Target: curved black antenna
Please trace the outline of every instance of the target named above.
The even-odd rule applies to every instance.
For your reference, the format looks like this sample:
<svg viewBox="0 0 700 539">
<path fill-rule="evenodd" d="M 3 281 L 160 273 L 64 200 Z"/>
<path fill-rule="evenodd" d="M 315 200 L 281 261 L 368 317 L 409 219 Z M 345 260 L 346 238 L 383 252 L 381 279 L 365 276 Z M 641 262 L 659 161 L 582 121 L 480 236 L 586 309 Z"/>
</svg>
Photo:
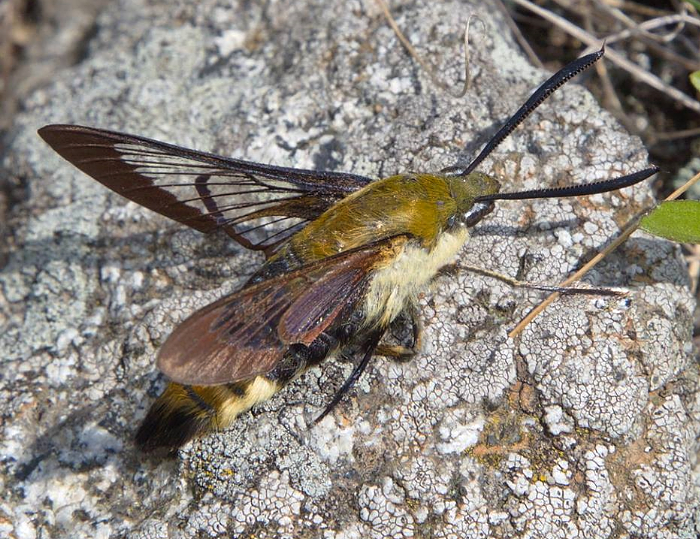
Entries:
<svg viewBox="0 0 700 539">
<path fill-rule="evenodd" d="M 659 171 L 659 167 L 653 166 L 646 169 L 627 175 L 608 180 L 557 188 L 549 188 L 518 192 L 504 193 L 498 193 L 490 195 L 485 195 L 474 198 L 474 202 L 487 202 L 497 200 L 517 200 L 547 198 L 555 198 L 590 195 L 612 191 L 633 185 L 646 179 Z"/>
<path fill-rule="evenodd" d="M 463 170 L 458 166 L 453 166 L 440 170 L 445 173 L 460 171 L 456 176 L 465 176 L 472 172 L 500 143 L 549 96 L 566 82 L 579 73 L 592 65 L 604 55 L 604 45 L 599 51 L 582 57 L 568 64 L 556 73 L 540 86 L 526 102 L 499 130 L 491 139 L 476 158 Z"/>
</svg>

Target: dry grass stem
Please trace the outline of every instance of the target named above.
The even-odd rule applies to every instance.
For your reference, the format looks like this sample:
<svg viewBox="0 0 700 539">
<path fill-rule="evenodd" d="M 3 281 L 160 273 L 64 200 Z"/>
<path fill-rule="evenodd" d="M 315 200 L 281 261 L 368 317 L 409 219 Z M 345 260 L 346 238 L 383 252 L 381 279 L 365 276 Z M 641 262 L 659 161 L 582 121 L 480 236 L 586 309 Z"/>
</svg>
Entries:
<svg viewBox="0 0 700 539">
<path fill-rule="evenodd" d="M 630 221 L 626 227 L 616 239 L 581 268 L 571 276 L 558 285 L 563 288 L 569 286 L 574 282 L 579 280 L 610 253 L 627 240 L 637 229 L 639 222 L 643 216 L 653 209 L 653 206 L 643 211 Z M 517 335 L 535 318 L 554 301 L 559 298 L 560 293 L 555 292 L 549 296 L 529 312 L 509 333 L 509 337 L 513 338 Z M 670 201 L 678 198 L 700 180 L 700 173 L 698 173 L 681 187 L 668 196 L 664 201 Z"/>
<path fill-rule="evenodd" d="M 441 81 L 439 77 L 435 74 L 434 68 L 426 61 L 421 56 L 411 44 L 400 29 L 390 12 L 385 0 L 375 0 L 379 6 L 392 29 L 401 43 L 406 49 L 410 55 L 421 67 L 426 73 L 434 85 L 456 98 L 461 98 L 467 93 L 471 84 L 470 67 L 469 38 L 469 30 L 472 17 L 469 18 L 466 25 L 464 36 L 464 50 L 465 66 L 464 75 L 465 79 L 462 89 L 458 92 L 453 92 L 450 85 Z"/>
<path fill-rule="evenodd" d="M 700 103 L 679 90 L 666 83 L 658 77 L 640 67 L 613 50 L 608 49 L 606 53 L 606 58 L 619 67 L 630 73 L 634 77 L 660 91 L 684 106 L 700 114 Z M 592 50 L 599 47 L 604 38 L 598 37 L 568 21 L 564 18 L 534 4 L 528 0 L 514 0 L 515 3 L 547 20 L 571 36 L 586 44 Z M 693 19 L 693 24 L 697 24 L 697 20 Z"/>
</svg>

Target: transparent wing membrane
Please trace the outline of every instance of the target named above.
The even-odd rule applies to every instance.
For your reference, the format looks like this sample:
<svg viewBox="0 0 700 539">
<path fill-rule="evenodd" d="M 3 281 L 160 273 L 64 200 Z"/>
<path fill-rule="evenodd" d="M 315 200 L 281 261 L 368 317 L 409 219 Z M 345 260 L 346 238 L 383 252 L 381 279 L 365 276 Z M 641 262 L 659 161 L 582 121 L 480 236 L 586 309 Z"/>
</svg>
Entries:
<svg viewBox="0 0 700 539">
<path fill-rule="evenodd" d="M 205 233 L 222 230 L 245 247 L 270 254 L 293 234 L 341 199 L 370 182 L 369 178 L 350 174 L 293 169 L 231 159 L 179 147 L 140 137 L 80 126 L 49 125 L 38 132 L 59 154 L 104 185 L 121 195 L 159 213 Z"/>
</svg>

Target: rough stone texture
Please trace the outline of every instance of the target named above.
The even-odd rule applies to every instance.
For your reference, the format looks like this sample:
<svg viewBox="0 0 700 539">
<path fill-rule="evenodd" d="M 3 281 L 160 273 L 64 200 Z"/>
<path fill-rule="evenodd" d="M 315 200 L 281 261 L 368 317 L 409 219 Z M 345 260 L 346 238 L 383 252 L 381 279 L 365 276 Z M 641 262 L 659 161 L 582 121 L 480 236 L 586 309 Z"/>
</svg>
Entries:
<svg viewBox="0 0 700 539">
<path fill-rule="evenodd" d="M 11 252 L 0 276 L 2 411 L 0 535 L 14 537 L 327 537 L 696 537 L 700 478 L 695 451 L 700 415 L 697 368 L 689 348 L 693 305 L 678 248 L 667 242 L 638 234 L 588 278 L 595 284 L 629 287 L 627 298 L 576 296 L 559 299 L 514 342 L 506 333 L 542 296 L 461 270 L 444 275 L 423 302 L 424 350 L 414 361 L 398 365 L 378 357 L 352 395 L 316 428 L 310 425 L 352 366 L 331 360 L 237 422 L 233 428 L 189 445 L 173 460 L 142 456 L 130 443 L 135 427 L 164 383 L 153 367 L 154 353 L 175 324 L 194 309 L 236 288 L 260 260 L 220 237 L 203 237 L 121 200 L 56 157 L 34 134 L 48 122 L 71 122 L 121 130 L 260 162 L 351 171 L 378 177 L 406 170 L 434 170 L 468 159 L 547 74 L 531 67 L 513 44 L 502 21 L 480 2 L 394 2 L 393 11 L 412 42 L 448 82 L 462 71 L 460 36 L 470 12 L 483 22 L 472 35 L 472 88 L 459 100 L 435 88 L 402 49 L 373 2 L 246 2 L 121 0 L 102 13 L 83 60 L 31 97 L 17 120 L 4 166 L 24 180 L 31 198 L 11 213 Z M 650 198 L 647 186 L 583 200 L 505 203 L 476 229 L 457 266 L 473 264 L 538 283 L 556 283 L 599 247 Z M 645 167 L 645 152 L 582 88 L 569 83 L 529 120 L 483 165 L 512 189 L 609 177 Z"/>
</svg>

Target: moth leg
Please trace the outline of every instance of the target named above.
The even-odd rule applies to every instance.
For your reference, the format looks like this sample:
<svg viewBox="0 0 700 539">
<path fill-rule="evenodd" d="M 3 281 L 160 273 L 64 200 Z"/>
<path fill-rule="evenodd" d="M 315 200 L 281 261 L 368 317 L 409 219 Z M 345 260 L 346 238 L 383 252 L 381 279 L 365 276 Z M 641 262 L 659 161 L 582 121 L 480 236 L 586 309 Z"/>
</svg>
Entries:
<svg viewBox="0 0 700 539">
<path fill-rule="evenodd" d="M 581 294 L 588 295 L 619 296 L 626 295 L 627 291 L 620 291 L 608 288 L 593 287 L 589 288 L 577 287 L 564 287 L 534 284 L 518 280 L 491 270 L 465 265 L 461 269 L 474 273 L 499 280 L 513 287 L 520 287 L 549 292 L 557 292 L 563 294 Z"/>
<path fill-rule="evenodd" d="M 331 351 L 338 346 L 338 340 L 333 336 L 326 333 L 321 333 L 310 345 L 296 344 L 291 346 L 280 361 L 271 372 L 266 375 L 268 379 L 276 382 L 281 385 L 285 385 L 302 374 L 311 367 L 316 365 L 328 356 Z"/>
<path fill-rule="evenodd" d="M 353 371 L 341 387 L 336 393 L 331 401 L 320 415 L 314 420 L 314 424 L 318 424 L 322 420 L 330 413 L 359 378 L 366 368 L 378 345 L 379 341 L 385 332 L 385 328 L 381 328 L 370 335 L 363 347 L 364 351 L 364 355 L 362 359 L 355 367 Z"/>
<path fill-rule="evenodd" d="M 422 346 L 422 336 L 423 328 L 420 316 L 414 304 L 405 309 L 399 317 L 392 322 L 392 326 L 397 325 L 407 319 L 411 323 L 412 339 L 412 343 L 408 346 L 397 344 L 379 344 L 376 349 L 376 354 L 391 358 L 398 361 L 407 361 L 413 358 L 420 350 Z"/>
</svg>

